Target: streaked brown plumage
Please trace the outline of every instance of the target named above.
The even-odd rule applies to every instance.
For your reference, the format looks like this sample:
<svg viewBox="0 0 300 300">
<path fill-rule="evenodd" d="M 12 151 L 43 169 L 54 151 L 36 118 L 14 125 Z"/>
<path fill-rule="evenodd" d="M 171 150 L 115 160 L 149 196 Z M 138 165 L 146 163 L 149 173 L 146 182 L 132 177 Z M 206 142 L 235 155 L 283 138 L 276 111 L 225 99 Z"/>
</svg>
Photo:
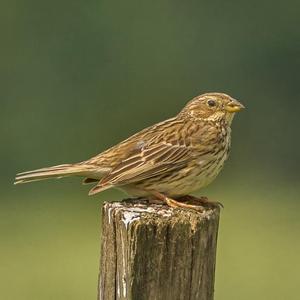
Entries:
<svg viewBox="0 0 300 300">
<path fill-rule="evenodd" d="M 141 131 L 109 149 L 90 159 L 79 163 L 61 165 L 17 174 L 15 184 L 23 183 L 55 177 L 56 178 L 75 175 L 86 177 L 84 183 L 97 182 L 97 185 L 90 190 L 89 194 L 92 195 L 112 187 L 119 188 L 135 196 L 155 196 L 171 205 L 190 206 L 176 202 L 171 197 L 176 198 L 186 195 L 209 184 L 219 173 L 229 153 L 231 131 L 230 126 L 235 113 L 244 107 L 240 102 L 223 93 L 207 93 L 196 97 L 189 102 L 177 116 L 149 127 Z"/>
</svg>

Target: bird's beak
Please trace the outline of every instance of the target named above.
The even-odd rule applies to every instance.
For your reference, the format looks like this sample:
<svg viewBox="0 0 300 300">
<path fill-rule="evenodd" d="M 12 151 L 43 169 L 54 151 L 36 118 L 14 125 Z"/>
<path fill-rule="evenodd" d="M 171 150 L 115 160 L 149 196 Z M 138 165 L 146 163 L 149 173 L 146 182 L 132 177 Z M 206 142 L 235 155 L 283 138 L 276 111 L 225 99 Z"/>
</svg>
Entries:
<svg viewBox="0 0 300 300">
<path fill-rule="evenodd" d="M 225 110 L 230 113 L 234 113 L 239 111 L 245 108 L 241 103 L 234 99 L 232 99 L 232 101 L 225 106 Z"/>
</svg>

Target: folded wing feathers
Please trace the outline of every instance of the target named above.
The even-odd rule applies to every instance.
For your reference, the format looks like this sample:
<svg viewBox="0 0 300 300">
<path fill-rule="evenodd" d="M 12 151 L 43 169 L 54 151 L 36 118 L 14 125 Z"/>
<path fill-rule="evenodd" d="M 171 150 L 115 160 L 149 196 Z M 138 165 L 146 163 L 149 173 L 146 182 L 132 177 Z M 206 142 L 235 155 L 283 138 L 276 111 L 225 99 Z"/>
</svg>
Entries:
<svg viewBox="0 0 300 300">
<path fill-rule="evenodd" d="M 162 143 L 160 145 L 146 149 L 142 149 L 139 153 L 129 157 L 114 168 L 108 175 L 103 177 L 99 184 L 99 186 L 124 184 L 127 183 L 140 181 L 157 175 L 170 169 L 180 168 L 189 157 L 190 152 L 187 148 L 182 146 Z"/>
</svg>

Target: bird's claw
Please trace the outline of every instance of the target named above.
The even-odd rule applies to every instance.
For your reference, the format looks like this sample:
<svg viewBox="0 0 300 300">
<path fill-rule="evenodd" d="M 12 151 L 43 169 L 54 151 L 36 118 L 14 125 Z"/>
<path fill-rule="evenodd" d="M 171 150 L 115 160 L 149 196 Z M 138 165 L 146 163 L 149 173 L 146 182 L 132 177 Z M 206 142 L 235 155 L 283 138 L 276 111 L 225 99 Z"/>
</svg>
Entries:
<svg viewBox="0 0 300 300">
<path fill-rule="evenodd" d="M 201 197 L 197 197 L 189 195 L 184 196 L 179 198 L 180 201 L 196 203 L 196 204 L 201 206 L 203 207 L 220 208 L 224 208 L 223 204 L 221 202 L 215 201 L 209 201 L 207 197 L 203 196 Z"/>
</svg>

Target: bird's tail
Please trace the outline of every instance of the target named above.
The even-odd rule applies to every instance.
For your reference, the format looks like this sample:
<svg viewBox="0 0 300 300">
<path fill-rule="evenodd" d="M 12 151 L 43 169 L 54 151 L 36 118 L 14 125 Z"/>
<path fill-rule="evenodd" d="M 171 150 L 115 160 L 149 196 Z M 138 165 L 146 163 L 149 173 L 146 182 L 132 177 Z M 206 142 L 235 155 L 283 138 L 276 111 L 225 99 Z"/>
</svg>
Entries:
<svg viewBox="0 0 300 300">
<path fill-rule="evenodd" d="M 52 178 L 59 178 L 74 175 L 82 176 L 86 176 L 94 171 L 95 171 L 95 166 L 84 164 L 79 163 L 77 164 L 64 164 L 30 171 L 19 173 L 16 176 L 14 184 L 18 184 L 25 183 L 42 180 Z"/>
</svg>

